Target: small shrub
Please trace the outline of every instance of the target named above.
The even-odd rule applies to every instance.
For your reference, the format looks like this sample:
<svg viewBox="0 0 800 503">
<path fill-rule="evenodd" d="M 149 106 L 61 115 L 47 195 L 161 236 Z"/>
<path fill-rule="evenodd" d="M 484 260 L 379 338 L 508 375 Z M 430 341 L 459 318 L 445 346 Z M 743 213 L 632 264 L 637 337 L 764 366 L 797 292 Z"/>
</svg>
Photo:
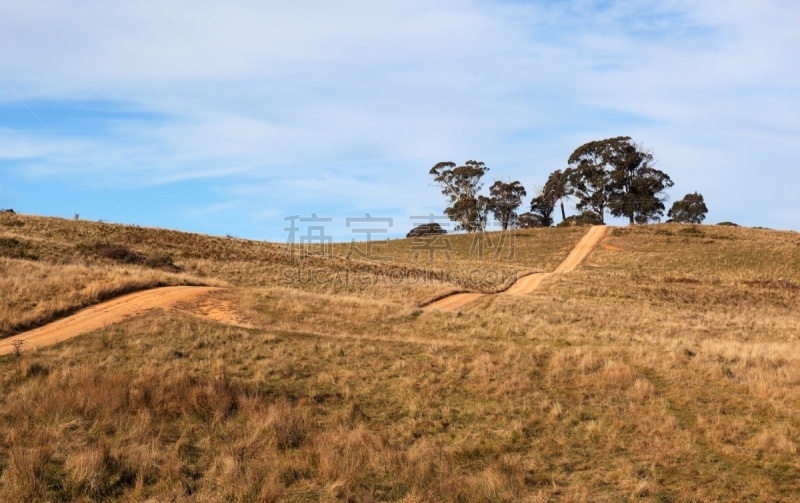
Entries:
<svg viewBox="0 0 800 503">
<path fill-rule="evenodd" d="M 49 369 L 40 363 L 39 362 L 35 362 L 28 367 L 26 371 L 26 377 L 28 378 L 41 377 L 45 377 L 49 375 Z"/>
<path fill-rule="evenodd" d="M 0 257 L 20 259 L 37 260 L 38 256 L 29 252 L 30 247 L 29 243 L 23 242 L 13 238 L 8 238 L 0 237 Z"/>
<path fill-rule="evenodd" d="M 147 258 L 144 262 L 145 266 L 156 269 L 161 269 L 173 272 L 178 272 L 182 271 L 182 268 L 174 264 L 172 256 L 169 254 L 157 252 Z"/>
<path fill-rule="evenodd" d="M 724 226 L 737 227 L 741 227 L 737 224 L 732 222 L 726 221 L 725 222 L 721 222 L 716 224 L 718 226 Z"/>
<path fill-rule="evenodd" d="M 96 257 L 113 261 L 119 263 L 137 265 L 143 264 L 146 260 L 145 256 L 131 249 L 127 245 L 99 243 L 89 248 L 90 253 Z"/>
<path fill-rule="evenodd" d="M 440 224 L 436 223 L 432 223 L 428 224 L 423 224 L 416 227 L 409 231 L 405 238 L 410 238 L 426 236 L 431 235 L 441 235 L 446 234 L 446 230 L 442 228 Z"/>
<path fill-rule="evenodd" d="M 560 222 L 556 227 L 567 227 L 580 226 L 599 225 L 603 225 L 604 223 L 598 215 L 590 211 L 584 211 L 583 213 L 567 217 L 564 221 Z"/>
<path fill-rule="evenodd" d="M 694 226 L 688 227 L 683 228 L 678 231 L 680 235 L 691 237 L 700 237 L 704 235 L 704 232 L 698 228 Z"/>
<path fill-rule="evenodd" d="M 13 340 L 12 346 L 14 355 L 17 357 L 21 357 L 21 350 L 26 341 L 19 339 L 14 341 Z"/>
</svg>

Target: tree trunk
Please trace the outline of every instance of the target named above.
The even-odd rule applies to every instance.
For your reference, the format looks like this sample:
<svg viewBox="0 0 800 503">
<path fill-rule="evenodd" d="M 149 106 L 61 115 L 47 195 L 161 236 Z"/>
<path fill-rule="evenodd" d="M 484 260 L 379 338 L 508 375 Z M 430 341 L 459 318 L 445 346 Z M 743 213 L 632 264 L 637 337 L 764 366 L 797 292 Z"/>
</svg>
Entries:
<svg viewBox="0 0 800 503">
<path fill-rule="evenodd" d="M 563 197 L 560 201 L 561 210 L 562 216 L 562 221 L 565 221 L 566 219 L 565 210 L 564 208 Z"/>
<path fill-rule="evenodd" d="M 635 225 L 633 213 L 632 212 L 629 216 L 629 225 L 633 226 L 634 225 Z"/>
</svg>

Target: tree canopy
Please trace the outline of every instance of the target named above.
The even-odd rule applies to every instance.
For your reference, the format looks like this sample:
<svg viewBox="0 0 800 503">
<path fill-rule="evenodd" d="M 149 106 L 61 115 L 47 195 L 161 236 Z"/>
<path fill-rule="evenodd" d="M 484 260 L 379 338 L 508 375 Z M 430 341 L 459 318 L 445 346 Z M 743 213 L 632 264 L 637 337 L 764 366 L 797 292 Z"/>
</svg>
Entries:
<svg viewBox="0 0 800 503">
<path fill-rule="evenodd" d="M 654 155 L 633 142 L 630 137 L 619 137 L 605 141 L 606 147 L 605 154 L 611 167 L 608 186 L 608 207 L 612 216 L 628 218 L 631 224 L 643 224 L 653 221 L 660 221 L 665 209 L 664 202 L 666 198 L 663 191 L 673 186 L 673 182 L 667 174 L 653 167 Z"/>
<path fill-rule="evenodd" d="M 603 223 L 607 208 L 613 216 L 627 218 L 631 224 L 637 223 L 641 224 L 660 220 L 664 213 L 665 190 L 673 186 L 673 182 L 667 174 L 654 168 L 654 156 L 637 144 L 629 137 L 617 137 L 586 143 L 574 151 L 568 160 L 570 167 L 570 181 L 572 193 L 578 198 L 577 209 L 583 212 L 590 211 L 596 216 Z"/>
<path fill-rule="evenodd" d="M 576 207 L 580 212 L 590 211 L 596 215 L 600 221 L 604 223 L 604 216 L 608 201 L 608 186 L 610 179 L 609 173 L 606 167 L 608 163 L 607 140 L 590 142 L 577 148 L 569 158 L 568 163 L 570 167 L 568 178 L 573 194 L 578 200 Z"/>
<path fill-rule="evenodd" d="M 425 223 L 417 226 L 407 233 L 406 237 L 409 238 L 430 236 L 443 235 L 447 233 L 445 229 L 443 229 L 439 223 Z"/>
<path fill-rule="evenodd" d="M 489 169 L 483 162 L 470 160 L 460 167 L 452 162 L 439 162 L 428 172 L 434 176 L 434 180 L 440 187 L 443 195 L 447 197 L 450 204 L 445 210 L 445 214 L 452 220 L 457 223 L 456 230 L 463 230 L 470 232 L 481 230 L 485 224 L 487 211 L 486 206 L 487 198 L 477 195 L 483 185 L 480 181 Z"/>
<path fill-rule="evenodd" d="M 530 202 L 530 211 L 519 215 L 517 211 L 527 193 L 520 181 L 507 182 L 495 181 L 489 189 L 489 196 L 480 195 L 483 177 L 489 170 L 483 162 L 471 160 L 460 166 L 452 162 L 440 162 L 429 171 L 450 203 L 445 212 L 456 224 L 455 230 L 473 232 L 485 229 L 489 213 L 493 214 L 504 230 L 514 227 L 549 227 L 555 224 L 553 214 L 560 205 L 562 225 L 604 225 L 606 211 L 616 218 L 626 218 L 631 225 L 661 221 L 665 211 L 666 190 L 674 186 L 672 179 L 664 172 L 656 168 L 654 154 L 626 135 L 584 143 L 569 156 L 567 169 L 553 171 L 541 187 L 537 187 Z M 693 193 L 674 203 L 667 216 L 676 222 L 701 223 L 708 211 L 701 194 Z M 565 201 L 573 197 L 578 215 L 566 216 Z"/>
<path fill-rule="evenodd" d="M 687 195 L 682 199 L 673 203 L 672 207 L 669 211 L 668 216 L 672 221 L 679 223 L 685 223 L 700 224 L 705 220 L 708 209 L 701 194 L 696 192 Z"/>
<path fill-rule="evenodd" d="M 565 199 L 568 199 L 573 193 L 573 188 L 570 182 L 571 171 L 568 169 L 563 172 L 559 170 L 554 171 L 548 178 L 543 191 L 555 204 L 556 200 L 560 205 L 562 221 L 567 219 L 564 204 Z"/>
<path fill-rule="evenodd" d="M 530 212 L 525 214 L 526 216 L 525 226 L 530 227 L 548 227 L 552 226 L 554 222 L 553 218 L 553 214 L 557 200 L 554 196 L 554 192 L 546 185 L 536 190 L 536 194 L 532 199 L 530 205 Z"/>
<path fill-rule="evenodd" d="M 527 212 L 519 215 L 517 223 L 520 228 L 534 228 L 543 226 L 539 216 L 534 214 L 530 212 Z"/>
<path fill-rule="evenodd" d="M 507 230 L 510 226 L 514 225 L 517 219 L 516 209 L 522 205 L 522 198 L 528 194 L 519 181 L 510 182 L 508 183 L 497 180 L 490 188 L 490 197 L 487 204 L 488 208 L 494 215 L 496 220 L 500 223 L 503 230 Z"/>
</svg>

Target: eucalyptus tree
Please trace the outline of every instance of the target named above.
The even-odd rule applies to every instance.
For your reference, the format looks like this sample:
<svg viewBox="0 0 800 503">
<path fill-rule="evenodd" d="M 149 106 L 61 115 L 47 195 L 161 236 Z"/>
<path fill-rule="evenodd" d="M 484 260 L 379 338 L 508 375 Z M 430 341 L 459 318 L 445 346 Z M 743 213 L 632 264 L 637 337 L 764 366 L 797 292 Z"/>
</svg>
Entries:
<svg viewBox="0 0 800 503">
<path fill-rule="evenodd" d="M 708 210 L 702 195 L 696 192 L 692 194 L 688 194 L 682 199 L 673 203 L 672 207 L 669 211 L 668 216 L 672 221 L 679 223 L 685 223 L 700 224 L 705 220 Z"/>
<path fill-rule="evenodd" d="M 616 137 L 587 143 L 575 150 L 569 159 L 571 192 L 578 200 L 576 208 L 584 213 L 591 212 L 597 217 L 599 222 L 604 222 L 605 213 L 608 209 L 613 216 L 627 218 L 631 224 L 641 224 L 660 220 L 664 213 L 666 197 L 663 191 L 675 185 L 667 174 L 655 168 L 654 155 L 628 137 Z"/>
<path fill-rule="evenodd" d="M 566 216 L 564 204 L 565 199 L 568 199 L 573 193 L 573 189 L 570 182 L 571 170 L 567 169 L 563 171 L 557 170 L 550 174 L 547 181 L 544 186 L 543 191 L 550 200 L 559 202 L 562 217 L 562 221 L 566 220 Z"/>
<path fill-rule="evenodd" d="M 447 197 L 450 205 L 445 209 L 445 213 L 452 220 L 457 223 L 455 229 L 470 232 L 482 230 L 485 224 L 487 209 L 487 198 L 478 194 L 483 185 L 480 180 L 489 170 L 483 162 L 470 160 L 460 167 L 452 162 L 439 162 L 428 172 L 434 176 L 434 180 L 440 187 L 443 195 Z"/>
<path fill-rule="evenodd" d="M 664 214 L 666 197 L 664 191 L 674 185 L 669 176 L 654 167 L 654 155 L 640 145 L 633 142 L 629 136 L 606 140 L 606 153 L 610 167 L 608 188 L 608 207 L 612 216 L 628 218 L 630 224 L 645 224 L 652 221 L 659 221 Z"/>
<path fill-rule="evenodd" d="M 516 211 L 522 204 L 522 198 L 526 196 L 527 192 L 519 181 L 509 182 L 508 183 L 498 180 L 490 188 L 490 197 L 488 201 L 488 209 L 494 214 L 495 218 L 501 225 L 503 230 L 507 230 L 512 225 L 516 222 L 518 216 Z"/>
<path fill-rule="evenodd" d="M 577 199 L 576 208 L 582 212 L 590 211 L 598 217 L 599 221 L 604 222 L 604 216 L 608 201 L 610 176 L 607 167 L 608 161 L 607 140 L 588 142 L 577 148 L 568 159 L 569 168 L 568 180 L 571 187 L 571 192 Z"/>
<path fill-rule="evenodd" d="M 553 214 L 555 210 L 556 200 L 553 196 L 553 192 L 548 190 L 546 186 L 537 189 L 535 195 L 532 199 L 530 205 L 530 212 L 525 214 L 527 226 L 532 227 L 551 227 L 554 223 Z"/>
</svg>

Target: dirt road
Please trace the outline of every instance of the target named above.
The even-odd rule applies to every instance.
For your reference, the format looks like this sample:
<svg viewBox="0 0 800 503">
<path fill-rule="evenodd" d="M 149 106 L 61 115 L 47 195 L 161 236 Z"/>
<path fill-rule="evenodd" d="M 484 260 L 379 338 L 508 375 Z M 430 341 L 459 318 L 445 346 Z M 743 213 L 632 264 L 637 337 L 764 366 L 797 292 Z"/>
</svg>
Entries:
<svg viewBox="0 0 800 503">
<path fill-rule="evenodd" d="M 526 276 L 519 279 L 504 293 L 511 295 L 521 295 L 533 292 L 537 289 L 543 280 L 545 278 L 550 275 L 547 273 L 538 273 Z"/>
<path fill-rule="evenodd" d="M 73 315 L 19 335 L 0 340 L 0 355 L 13 353 L 15 341 L 21 341 L 21 350 L 25 351 L 38 347 L 48 346 L 109 325 L 140 314 L 151 309 L 168 309 L 180 302 L 191 301 L 199 296 L 221 289 L 214 287 L 174 286 L 136 292 L 81 310 Z M 207 317 L 214 319 L 218 317 L 216 312 L 210 312 Z M 204 315 L 202 311 L 196 314 Z"/>
<path fill-rule="evenodd" d="M 51 345 L 141 314 L 152 309 L 173 309 L 193 315 L 212 319 L 227 324 L 249 327 L 237 317 L 236 311 L 229 301 L 209 299 L 188 308 L 183 307 L 187 302 L 192 301 L 203 295 L 221 289 L 216 287 L 174 286 L 136 292 L 81 310 L 73 315 L 19 335 L 0 340 L 0 356 L 15 352 L 15 344 L 20 346 L 21 351 Z M 560 264 L 553 273 L 536 273 L 519 279 L 503 295 L 523 295 L 535 291 L 544 279 L 552 274 L 569 272 L 575 269 L 588 255 L 605 235 L 607 227 L 597 226 L 591 228 L 571 252 L 565 261 Z M 449 296 L 431 304 L 430 308 L 454 310 L 468 305 L 487 295 L 476 293 L 461 293 Z"/>
<path fill-rule="evenodd" d="M 605 235 L 607 231 L 607 226 L 593 226 L 587 233 L 578 243 L 565 260 L 555 269 L 554 273 L 563 273 L 573 271 L 586 258 L 602 239 Z"/>
<path fill-rule="evenodd" d="M 537 273 L 520 278 L 505 292 L 499 295 L 522 295 L 531 293 L 537 289 L 545 278 L 555 274 L 571 272 L 586 258 L 607 233 L 607 226 L 593 226 L 577 244 L 564 261 L 557 267 L 553 273 Z M 485 296 L 484 294 L 470 293 L 462 293 L 446 297 L 427 306 L 429 308 L 449 310 L 459 309 Z"/>
<path fill-rule="evenodd" d="M 455 309 L 471 303 L 487 295 L 486 294 L 474 293 L 461 293 L 457 294 L 454 294 L 439 300 L 427 306 L 439 309 Z"/>
</svg>

